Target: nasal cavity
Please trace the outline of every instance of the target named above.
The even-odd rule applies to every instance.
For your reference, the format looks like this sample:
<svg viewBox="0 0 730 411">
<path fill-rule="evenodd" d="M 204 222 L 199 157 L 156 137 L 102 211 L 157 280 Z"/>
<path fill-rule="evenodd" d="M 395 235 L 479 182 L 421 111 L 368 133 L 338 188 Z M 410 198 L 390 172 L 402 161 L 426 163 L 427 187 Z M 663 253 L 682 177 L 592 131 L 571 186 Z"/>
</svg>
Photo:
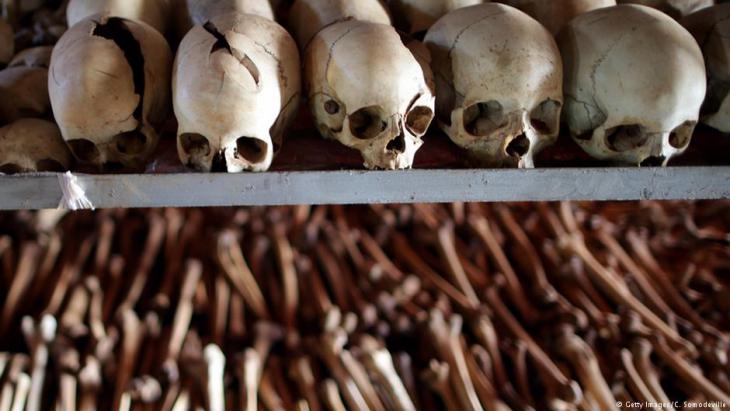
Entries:
<svg viewBox="0 0 730 411">
<path fill-rule="evenodd" d="M 509 156 L 517 158 L 521 158 L 525 156 L 529 152 L 530 146 L 530 141 L 523 133 L 510 142 L 506 148 L 506 152 Z"/>
<path fill-rule="evenodd" d="M 138 155 L 143 153 L 146 149 L 147 137 L 138 130 L 136 130 L 117 135 L 115 138 L 116 147 L 119 152 L 125 155 Z"/>
<path fill-rule="evenodd" d="M 76 158 L 82 162 L 93 163 L 99 158 L 100 154 L 95 144 L 89 140 L 81 139 L 77 139 L 68 141 L 67 144 Z"/>
<path fill-rule="evenodd" d="M 259 139 L 250 137 L 239 137 L 236 143 L 237 149 L 237 156 L 240 157 L 253 164 L 260 163 L 266 158 L 268 146 L 265 142 Z"/>
<path fill-rule="evenodd" d="M 401 134 L 389 142 L 386 148 L 389 151 L 395 152 L 401 154 L 405 152 L 406 148 L 406 142 L 403 134 Z"/>
<path fill-rule="evenodd" d="M 651 156 L 646 159 L 642 162 L 640 163 L 641 167 L 662 167 L 667 159 L 663 156 Z"/>
</svg>

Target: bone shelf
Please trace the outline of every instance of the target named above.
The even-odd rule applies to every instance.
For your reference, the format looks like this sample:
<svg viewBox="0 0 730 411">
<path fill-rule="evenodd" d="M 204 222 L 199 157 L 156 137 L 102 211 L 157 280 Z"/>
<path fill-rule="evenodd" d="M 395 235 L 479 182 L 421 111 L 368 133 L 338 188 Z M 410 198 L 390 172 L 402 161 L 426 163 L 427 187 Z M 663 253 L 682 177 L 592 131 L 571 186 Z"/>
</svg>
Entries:
<svg viewBox="0 0 730 411">
<path fill-rule="evenodd" d="M 190 173 L 179 166 L 172 138 L 161 145 L 154 159 L 144 174 L 92 175 L 76 169 L 74 174 L 87 199 L 95 208 L 113 208 L 327 204 L 392 203 L 475 201 L 496 202 L 507 201 L 608 200 L 671 200 L 730 199 L 730 138 L 701 129 L 696 135 L 691 150 L 665 168 L 615 168 L 596 163 L 584 155 L 569 139 L 561 138 L 562 143 L 543 152 L 536 161 L 538 168 L 527 170 L 473 169 L 463 163 L 464 154 L 442 135 L 430 135 L 418 156 L 414 169 L 406 171 L 363 171 L 359 154 L 307 133 L 291 135 L 269 172 L 257 174 Z M 57 208 L 63 197 L 59 175 L 53 174 L 0 176 L 0 210 Z"/>
</svg>

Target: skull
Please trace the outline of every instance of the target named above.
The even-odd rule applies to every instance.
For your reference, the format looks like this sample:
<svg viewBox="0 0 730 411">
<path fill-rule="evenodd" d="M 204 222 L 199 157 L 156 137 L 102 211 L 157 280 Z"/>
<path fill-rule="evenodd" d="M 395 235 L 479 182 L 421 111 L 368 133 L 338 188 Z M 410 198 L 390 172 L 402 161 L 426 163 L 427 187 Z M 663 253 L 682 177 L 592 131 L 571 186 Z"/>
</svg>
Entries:
<svg viewBox="0 0 730 411">
<path fill-rule="evenodd" d="M 574 18 L 579 15 L 598 8 L 607 7 L 616 5 L 616 0 L 555 0 L 551 1 L 539 0 L 509 0 L 502 2 L 518 8 L 542 23 L 549 31 L 555 35 L 568 23 Z"/>
<path fill-rule="evenodd" d="M 224 169 L 229 172 L 264 171 L 270 167 L 274 154 L 282 144 L 284 131 L 297 112 L 300 95 L 300 59 L 295 42 L 283 28 L 274 22 L 258 16 L 230 13 L 215 18 L 203 26 L 195 26 L 183 40 L 179 48 L 173 76 L 174 109 L 178 122 L 178 151 L 181 161 L 186 165 L 201 171 Z"/>
<path fill-rule="evenodd" d="M 488 2 L 490 0 L 391 0 L 389 4 L 397 24 L 395 25 L 405 31 L 412 34 L 425 33 L 439 18 L 456 9 Z"/>
<path fill-rule="evenodd" d="M 685 18 L 682 23 L 695 37 L 702 48 L 707 68 L 708 78 L 708 85 L 707 96 L 702 109 L 702 122 L 724 133 L 730 133 L 730 64 L 728 60 L 730 53 L 730 4 L 723 4 L 704 9 Z"/>
<path fill-rule="evenodd" d="M 0 66 L 4 67 L 12 58 L 14 54 L 15 40 L 15 35 L 12 26 L 4 19 L 0 18 Z"/>
<path fill-rule="evenodd" d="M 10 67 L 39 67 L 47 69 L 50 65 L 50 61 L 53 49 L 53 46 L 39 46 L 23 50 L 12 59 L 8 65 Z"/>
<path fill-rule="evenodd" d="M 0 173 L 11 174 L 30 172 L 61 172 L 69 169 L 72 162 L 72 156 L 64 142 L 57 126 L 51 122 L 39 119 L 21 119 L 0 129 Z"/>
<path fill-rule="evenodd" d="M 428 62 L 430 53 L 417 41 L 404 42 L 392 26 L 349 20 L 326 27 L 314 37 L 307 50 L 305 60 L 305 77 L 311 110 L 321 133 L 361 152 L 367 168 L 403 169 L 412 167 L 415 154 L 422 144 L 422 139 L 433 117 L 434 103 L 432 77 Z"/>
<path fill-rule="evenodd" d="M 676 18 L 687 15 L 704 8 L 712 6 L 714 4 L 714 0 L 618 0 L 618 4 L 638 4 L 647 6 L 658 9 Z"/>
<path fill-rule="evenodd" d="M 170 11 L 170 0 L 70 0 L 66 11 L 68 26 L 71 27 L 88 16 L 99 14 L 105 14 L 110 16 L 145 22 L 156 29 L 161 33 L 165 33 L 167 29 L 167 22 Z"/>
<path fill-rule="evenodd" d="M 391 21 L 388 12 L 380 0 L 360 0 L 356 1 L 346 0 L 297 0 L 292 7 L 289 16 L 290 24 L 293 29 L 294 36 L 303 51 L 317 32 L 329 25 L 347 19 L 352 19 L 390 25 Z"/>
<path fill-rule="evenodd" d="M 585 13 L 573 20 L 558 37 L 564 61 L 566 105 L 564 117 L 573 138 L 585 151 L 595 158 L 628 165 L 665 165 L 674 156 L 680 154 L 687 148 L 698 119 L 706 88 L 705 68 L 700 48 L 690 34 L 678 23 L 665 14 L 651 8 L 635 5 L 621 5 Z"/>
<path fill-rule="evenodd" d="M 51 113 L 48 88 L 48 69 L 40 67 L 24 67 L 10 67 L 0 71 L 0 96 L 4 96 L 0 100 L 0 124 L 7 124 L 24 117 L 43 117 Z"/>
<path fill-rule="evenodd" d="M 260 16 L 270 20 L 274 21 L 274 12 L 268 0 L 171 0 L 175 2 L 173 8 L 175 12 L 175 17 L 178 35 L 181 39 L 194 25 L 203 25 L 215 17 L 219 15 L 235 12 Z"/>
<path fill-rule="evenodd" d="M 142 168 L 158 142 L 157 129 L 167 120 L 169 111 L 170 69 L 172 65 L 172 56 L 166 41 L 159 32 L 144 23 L 115 17 L 94 16 L 80 22 L 64 34 L 53 51 L 48 84 L 53 112 L 66 142 L 79 161 L 110 170 L 136 170 Z"/>
<path fill-rule="evenodd" d="M 492 167 L 532 167 L 534 154 L 557 139 L 559 132 L 560 114 L 563 101 L 562 86 L 562 65 L 559 51 L 551 34 L 539 23 L 521 11 L 503 4 L 490 3 L 456 10 L 439 20 L 426 35 L 426 43 L 432 53 L 434 72 L 436 78 L 437 114 L 440 126 L 456 144 L 466 149 L 480 165 Z"/>
</svg>

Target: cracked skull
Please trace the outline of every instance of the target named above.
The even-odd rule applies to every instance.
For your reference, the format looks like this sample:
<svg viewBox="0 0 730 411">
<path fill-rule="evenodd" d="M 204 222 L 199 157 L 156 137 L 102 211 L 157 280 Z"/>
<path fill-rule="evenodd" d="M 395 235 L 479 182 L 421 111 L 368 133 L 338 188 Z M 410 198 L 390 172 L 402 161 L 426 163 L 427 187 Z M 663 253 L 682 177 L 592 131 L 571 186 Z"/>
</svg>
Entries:
<svg viewBox="0 0 730 411">
<path fill-rule="evenodd" d="M 574 18 L 579 15 L 595 9 L 612 6 L 616 6 L 616 0 L 554 0 L 550 1 L 540 0 L 511 0 L 502 2 L 518 8 L 534 18 L 544 25 L 549 31 L 555 35 L 568 23 Z"/>
<path fill-rule="evenodd" d="M 676 18 L 685 16 L 701 9 L 712 6 L 715 2 L 714 0 L 618 0 L 618 4 L 637 4 L 647 6 L 658 9 Z"/>
<path fill-rule="evenodd" d="M 367 168 L 391 169 L 411 168 L 416 153 L 423 143 L 422 138 L 433 118 L 434 100 L 428 50 L 419 42 L 412 40 L 404 41 L 392 27 L 387 25 L 350 20 L 329 26 L 316 35 L 307 49 L 305 60 L 305 76 L 310 106 L 321 134 L 361 152 Z"/>
<path fill-rule="evenodd" d="M 706 62 L 708 77 L 708 86 L 707 95 L 702 110 L 702 122 L 724 133 L 730 133 L 730 60 L 730 4 L 723 4 L 704 9 L 685 18 L 681 23 L 693 34 L 700 45 Z"/>
<path fill-rule="evenodd" d="M 360 0 L 356 1 L 346 0 L 296 0 L 289 13 L 289 18 L 295 38 L 303 51 L 317 32 L 329 25 L 347 19 L 351 19 L 391 25 L 390 17 L 383 3 L 379 0 Z"/>
<path fill-rule="evenodd" d="M 441 128 L 455 143 L 464 148 L 480 165 L 492 167 L 532 167 L 534 154 L 557 139 L 563 98 L 562 89 L 562 65 L 557 46 L 551 34 L 539 23 L 521 11 L 503 4 L 489 3 L 457 10 L 440 19 L 426 35 L 426 43 L 432 53 L 437 97 L 437 117 Z"/>
<path fill-rule="evenodd" d="M 72 161 L 72 156 L 64 142 L 57 126 L 51 122 L 39 119 L 21 119 L 0 129 L 0 173 L 11 174 L 30 172 L 61 172 L 69 169 Z"/>
<path fill-rule="evenodd" d="M 156 29 L 161 33 L 165 33 L 167 29 L 167 22 L 170 9 L 170 0 L 70 0 L 66 11 L 68 26 L 71 27 L 85 18 L 93 15 L 102 14 L 139 21 L 143 21 Z"/>
<path fill-rule="evenodd" d="M 620 5 L 583 14 L 572 21 L 558 38 L 564 61 L 566 106 L 564 117 L 573 138 L 585 151 L 595 158 L 625 165 L 666 165 L 670 159 L 686 150 L 698 119 L 706 88 L 706 75 L 701 51 L 693 37 L 678 23 L 665 14 L 651 8 L 635 5 Z"/>
<path fill-rule="evenodd" d="M 142 168 L 158 142 L 157 129 L 166 121 L 169 110 L 170 69 L 172 65 L 172 56 L 165 39 L 155 30 L 144 23 L 114 17 L 94 16 L 82 21 L 66 32 L 54 49 L 52 56 L 48 84 L 53 112 L 65 140 L 78 161 L 109 170 Z"/>
<path fill-rule="evenodd" d="M 283 28 L 274 22 L 258 16 L 230 13 L 215 18 L 205 25 L 193 28 L 180 44 L 173 77 L 174 110 L 179 123 L 178 136 L 178 151 L 181 161 L 186 165 L 201 171 L 265 171 L 270 167 L 274 155 L 282 143 L 285 129 L 297 112 L 300 95 L 300 60 L 295 42 Z"/>
</svg>

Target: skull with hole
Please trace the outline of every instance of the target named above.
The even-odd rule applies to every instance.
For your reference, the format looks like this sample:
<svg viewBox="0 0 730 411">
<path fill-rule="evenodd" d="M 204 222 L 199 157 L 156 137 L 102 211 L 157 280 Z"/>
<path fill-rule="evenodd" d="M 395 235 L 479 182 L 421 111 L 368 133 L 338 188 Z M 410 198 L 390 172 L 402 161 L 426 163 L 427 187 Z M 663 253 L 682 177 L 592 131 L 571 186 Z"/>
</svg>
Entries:
<svg viewBox="0 0 730 411">
<path fill-rule="evenodd" d="M 430 57 L 427 49 L 418 41 L 401 38 L 394 28 L 388 25 L 349 20 L 326 27 L 314 37 L 306 51 L 305 62 L 305 77 L 311 110 L 321 134 L 361 152 L 367 168 L 388 169 L 404 169 L 412 167 L 415 155 L 423 143 L 422 139 L 433 118 L 434 103 L 432 74 L 429 65 Z"/>
<path fill-rule="evenodd" d="M 14 54 L 15 42 L 15 35 L 12 26 L 4 19 L 0 18 L 0 67 L 4 67 L 12 58 Z"/>
<path fill-rule="evenodd" d="M 635 5 L 621 5 L 585 13 L 573 20 L 558 37 L 564 61 L 566 102 L 564 117 L 573 138 L 586 152 L 595 158 L 625 165 L 665 166 L 671 158 L 685 151 L 690 142 L 706 92 L 706 73 L 701 51 L 695 40 L 681 25 L 665 14 L 651 8 Z"/>
<path fill-rule="evenodd" d="M 51 110 L 48 87 L 48 69 L 41 67 L 30 67 L 16 66 L 0 71 L 0 96 L 4 96 L 0 100 L 0 124 L 7 124 L 23 117 L 43 117 L 49 114 Z"/>
<path fill-rule="evenodd" d="M 682 17 L 704 8 L 712 6 L 715 2 L 714 0 L 618 0 L 618 4 L 638 4 L 658 9 L 676 18 Z"/>
<path fill-rule="evenodd" d="M 153 28 L 144 23 L 115 17 L 94 16 L 80 22 L 64 34 L 53 51 L 48 84 L 53 112 L 65 140 L 78 161 L 110 171 L 142 169 L 159 141 L 157 131 L 168 118 L 170 90 L 170 69 L 172 65 L 172 54 L 165 39 Z"/>
<path fill-rule="evenodd" d="M 706 64 L 708 77 L 708 86 L 707 95 L 702 110 L 702 122 L 724 133 L 730 133 L 730 4 L 721 4 L 713 7 L 704 9 L 685 18 L 681 23 L 692 33 L 702 49 Z"/>
<path fill-rule="evenodd" d="M 387 10 L 380 0 L 360 0 L 356 1 L 346 0 L 297 0 L 292 7 L 289 14 L 289 20 L 294 36 L 303 51 L 317 32 L 325 27 L 339 21 L 350 19 L 390 25 L 391 21 Z"/>
<path fill-rule="evenodd" d="M 161 33 L 165 33 L 167 29 L 168 21 L 170 10 L 170 0 L 70 0 L 68 4 L 66 13 L 68 25 L 70 28 L 80 21 L 90 16 L 103 14 L 110 16 L 145 22 L 156 29 Z"/>
<path fill-rule="evenodd" d="M 21 119 L 0 129 L 0 173 L 11 174 L 30 172 L 61 172 L 69 169 L 72 162 L 72 156 L 64 142 L 57 126 L 51 122 L 39 119 Z"/>
<path fill-rule="evenodd" d="M 53 46 L 39 46 L 27 49 L 26 49 L 15 55 L 8 65 L 10 67 L 25 67 L 48 68 L 50 65 L 50 61 L 53 49 Z"/>
<path fill-rule="evenodd" d="M 464 148 L 479 165 L 493 167 L 533 167 L 534 154 L 557 139 L 563 100 L 562 85 L 562 64 L 559 52 L 552 35 L 539 23 L 521 11 L 503 4 L 489 3 L 456 10 L 439 20 L 426 35 L 426 44 L 432 52 L 437 97 L 436 110 L 440 127 L 458 145 Z"/>
<path fill-rule="evenodd" d="M 239 13 L 256 15 L 274 21 L 274 13 L 269 0 L 172 0 L 174 3 L 173 7 L 177 35 L 181 38 L 195 25 L 203 25 L 215 17 L 225 14 L 232 13 Z"/>
<path fill-rule="evenodd" d="M 534 18 L 544 25 L 549 31 L 555 35 L 568 23 L 577 16 L 586 12 L 600 8 L 614 6 L 616 5 L 616 0 L 554 0 L 550 1 L 540 0 L 510 0 L 501 2 L 518 8 Z"/>
<path fill-rule="evenodd" d="M 228 13 L 214 18 L 204 25 L 194 27 L 180 44 L 173 74 L 173 98 L 175 113 L 178 120 L 178 154 L 185 165 L 201 171 L 265 171 L 270 167 L 274 155 L 282 143 L 285 130 L 297 112 L 301 92 L 300 59 L 296 44 L 287 31 L 273 21 L 258 16 L 235 13 Z"/>
<path fill-rule="evenodd" d="M 406 32 L 414 35 L 423 34 L 439 19 L 443 16 L 454 10 L 465 7 L 489 2 L 489 0 L 390 0 L 389 5 L 393 13 L 394 19 L 397 27 Z"/>
</svg>

